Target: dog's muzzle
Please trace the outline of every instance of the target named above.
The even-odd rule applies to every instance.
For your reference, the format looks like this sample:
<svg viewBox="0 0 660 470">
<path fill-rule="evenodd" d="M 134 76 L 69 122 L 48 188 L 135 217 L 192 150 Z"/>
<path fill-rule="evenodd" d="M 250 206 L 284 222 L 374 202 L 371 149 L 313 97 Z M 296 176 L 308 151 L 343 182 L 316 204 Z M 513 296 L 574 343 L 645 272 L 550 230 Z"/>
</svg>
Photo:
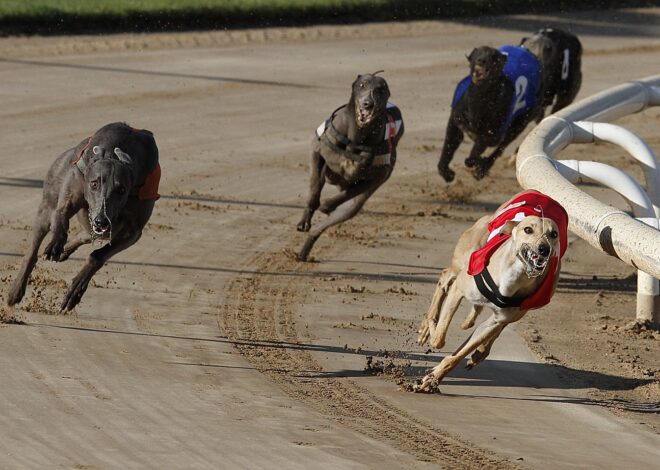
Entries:
<svg viewBox="0 0 660 470">
<path fill-rule="evenodd" d="M 531 244 L 523 243 L 517 254 L 517 256 L 525 266 L 527 276 L 531 278 L 541 276 L 544 272 L 548 264 L 550 257 L 548 252 L 548 256 L 544 256 L 537 251 Z"/>
<path fill-rule="evenodd" d="M 358 102 L 356 108 L 356 120 L 359 126 L 362 127 L 368 124 L 373 118 L 375 114 L 376 107 L 374 103 L 370 102 L 362 103 Z"/>
<path fill-rule="evenodd" d="M 112 224 L 110 220 L 104 215 L 99 215 L 92 219 L 90 216 L 90 225 L 92 232 L 91 236 L 95 239 L 100 238 L 109 238 L 112 230 Z"/>
</svg>

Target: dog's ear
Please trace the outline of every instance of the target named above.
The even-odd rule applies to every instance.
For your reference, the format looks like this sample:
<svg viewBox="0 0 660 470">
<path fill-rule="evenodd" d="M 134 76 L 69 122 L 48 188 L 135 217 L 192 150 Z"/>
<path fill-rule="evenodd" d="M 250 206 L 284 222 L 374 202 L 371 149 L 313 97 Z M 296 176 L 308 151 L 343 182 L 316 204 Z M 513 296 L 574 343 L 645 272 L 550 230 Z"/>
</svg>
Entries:
<svg viewBox="0 0 660 470">
<path fill-rule="evenodd" d="M 383 87 L 386 94 L 386 100 L 389 99 L 389 98 L 391 95 L 389 87 L 386 81 L 383 78 L 382 84 L 383 82 Z"/>
<path fill-rule="evenodd" d="M 466 57 L 469 63 L 471 64 L 476 53 L 477 49 L 475 47 L 470 53 L 469 55 L 466 55 Z"/>
<path fill-rule="evenodd" d="M 352 85 L 352 87 L 356 87 L 355 86 L 361 78 L 363 76 L 360 74 L 358 74 L 355 79 Z"/>
<path fill-rule="evenodd" d="M 503 226 L 500 228 L 499 232 L 503 234 L 510 235 L 511 235 L 513 230 L 519 223 L 519 221 L 510 220 L 506 222 L 505 222 Z"/>
<path fill-rule="evenodd" d="M 121 162 L 130 165 L 132 165 L 133 161 L 132 157 L 128 154 L 122 151 L 119 147 L 115 147 L 114 152 L 115 154 Z"/>
<path fill-rule="evenodd" d="M 497 74 L 502 73 L 503 69 L 507 62 L 507 55 L 503 54 L 502 53 L 498 51 L 495 62 L 495 66 L 497 70 Z"/>
<path fill-rule="evenodd" d="M 523 37 L 520 42 L 519 46 L 523 46 L 525 42 L 530 38 L 528 37 Z"/>
</svg>

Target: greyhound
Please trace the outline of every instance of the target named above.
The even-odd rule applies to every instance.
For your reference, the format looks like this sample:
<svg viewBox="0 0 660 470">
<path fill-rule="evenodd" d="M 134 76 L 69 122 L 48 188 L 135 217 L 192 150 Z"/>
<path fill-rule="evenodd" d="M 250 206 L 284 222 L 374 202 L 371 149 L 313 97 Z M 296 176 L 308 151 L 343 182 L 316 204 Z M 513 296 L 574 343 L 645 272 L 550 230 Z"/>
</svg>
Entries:
<svg viewBox="0 0 660 470">
<path fill-rule="evenodd" d="M 388 101 L 390 93 L 386 80 L 375 73 L 358 75 L 352 85 L 352 92 L 348 103 L 339 108 L 317 129 L 313 139 L 310 166 L 309 194 L 302 218 L 297 225 L 297 231 L 309 232 L 298 256 L 299 260 L 306 261 L 314 244 L 327 228 L 350 219 L 356 215 L 368 199 L 390 176 L 396 162 L 396 148 L 404 132 L 403 120 L 400 110 Z M 326 200 L 321 204 L 320 197 L 325 181 L 340 188 L 339 194 Z M 329 216 L 324 221 L 312 227 L 311 223 L 314 212 L 318 209 Z"/>
<path fill-rule="evenodd" d="M 432 347 L 443 348 L 449 325 L 463 298 L 472 303 L 472 308 L 462 325 L 463 330 L 471 328 L 486 305 L 494 311 L 493 315 L 478 326 L 470 337 L 453 353 L 447 356 L 412 389 L 418 392 L 435 392 L 438 384 L 461 360 L 472 353 L 466 368 L 471 369 L 487 357 L 494 342 L 506 326 L 521 319 L 529 309 L 539 308 L 549 303 L 558 282 L 561 258 L 566 251 L 568 218 L 565 210 L 555 200 L 535 191 L 526 191 L 519 194 L 500 208 L 494 217 L 485 216 L 480 219 L 459 238 L 450 267 L 442 272 L 429 309 L 421 324 L 417 341 L 421 346 L 430 339 Z"/>
<path fill-rule="evenodd" d="M 469 156 L 465 161 L 466 166 L 473 168 L 473 177 L 478 180 L 486 176 L 496 159 L 500 157 L 504 150 L 524 129 L 527 125 L 538 113 L 539 104 L 537 98 L 540 87 L 542 69 L 539 60 L 530 52 L 523 48 L 514 46 L 503 46 L 499 50 L 485 45 L 475 49 L 467 56 L 470 66 L 470 74 L 459 83 L 455 91 L 452 102 L 452 109 L 447 126 L 445 139 L 438 165 L 438 173 L 447 183 L 453 181 L 456 173 L 448 167 L 455 152 L 463 140 L 465 132 L 475 142 Z M 488 146 L 496 148 L 487 158 L 481 156 Z"/>
<path fill-rule="evenodd" d="M 114 255 L 126 249 L 138 241 L 159 197 L 157 192 L 160 175 L 158 151 L 152 132 L 145 130 L 137 130 L 124 123 L 112 123 L 103 127 L 91 136 L 59 156 L 49 169 L 44 184 L 43 195 L 33 229 L 31 245 L 22 262 L 21 268 L 10 289 L 7 302 L 10 306 L 19 303 L 25 294 L 29 276 L 36 263 L 40 246 L 48 232 L 52 231 L 52 238 L 44 250 L 45 259 L 58 262 L 66 260 L 77 248 L 96 239 L 108 241 L 104 246 L 91 252 L 84 267 L 74 278 L 61 306 L 61 311 L 73 309 L 80 301 L 93 275 Z M 70 218 L 76 215 L 82 227 L 81 232 L 67 243 Z"/>
<path fill-rule="evenodd" d="M 543 71 L 541 101 L 541 108 L 536 118 L 536 122 L 540 122 L 544 115 L 544 109 L 553 104 L 551 113 L 555 113 L 572 103 L 580 89 L 582 80 L 581 65 L 582 46 L 577 36 L 564 30 L 555 28 L 546 28 L 540 30 L 530 37 L 523 38 L 520 45 L 534 54 L 542 63 Z"/>
</svg>

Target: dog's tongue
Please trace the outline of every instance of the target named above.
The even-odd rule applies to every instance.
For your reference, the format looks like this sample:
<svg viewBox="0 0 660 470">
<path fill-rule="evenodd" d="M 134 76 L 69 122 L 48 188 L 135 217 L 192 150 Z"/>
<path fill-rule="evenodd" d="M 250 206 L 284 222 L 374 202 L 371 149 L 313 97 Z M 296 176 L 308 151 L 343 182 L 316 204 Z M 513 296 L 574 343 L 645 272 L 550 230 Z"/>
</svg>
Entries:
<svg viewBox="0 0 660 470">
<path fill-rule="evenodd" d="M 358 118 L 361 123 L 363 123 L 367 122 L 371 114 L 367 111 L 361 108 L 358 111 Z"/>
</svg>

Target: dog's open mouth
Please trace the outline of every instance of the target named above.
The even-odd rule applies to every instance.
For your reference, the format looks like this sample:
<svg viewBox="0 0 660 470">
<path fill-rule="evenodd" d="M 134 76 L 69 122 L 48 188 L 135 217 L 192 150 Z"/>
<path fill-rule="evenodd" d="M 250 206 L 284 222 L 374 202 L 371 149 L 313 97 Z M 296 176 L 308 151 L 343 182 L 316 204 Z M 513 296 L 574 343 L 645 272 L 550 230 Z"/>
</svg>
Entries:
<svg viewBox="0 0 660 470">
<path fill-rule="evenodd" d="M 474 84 L 478 84 L 483 81 L 488 77 L 488 71 L 486 68 L 477 66 L 472 73 L 472 81 Z"/>
<path fill-rule="evenodd" d="M 363 126 L 369 123 L 373 119 L 374 115 L 374 108 L 368 110 L 360 106 L 356 106 L 356 119 L 359 126 Z"/>
<path fill-rule="evenodd" d="M 102 229 L 92 225 L 92 229 L 91 232 L 92 239 L 97 240 L 102 239 L 100 240 L 110 239 L 111 235 L 111 230 L 110 226 L 109 228 Z"/>
<path fill-rule="evenodd" d="M 537 277 L 543 274 L 550 258 L 539 254 L 531 245 L 524 243 L 521 247 L 517 254 L 518 258 L 522 261 L 526 268 L 527 276 L 530 277 Z"/>
</svg>

